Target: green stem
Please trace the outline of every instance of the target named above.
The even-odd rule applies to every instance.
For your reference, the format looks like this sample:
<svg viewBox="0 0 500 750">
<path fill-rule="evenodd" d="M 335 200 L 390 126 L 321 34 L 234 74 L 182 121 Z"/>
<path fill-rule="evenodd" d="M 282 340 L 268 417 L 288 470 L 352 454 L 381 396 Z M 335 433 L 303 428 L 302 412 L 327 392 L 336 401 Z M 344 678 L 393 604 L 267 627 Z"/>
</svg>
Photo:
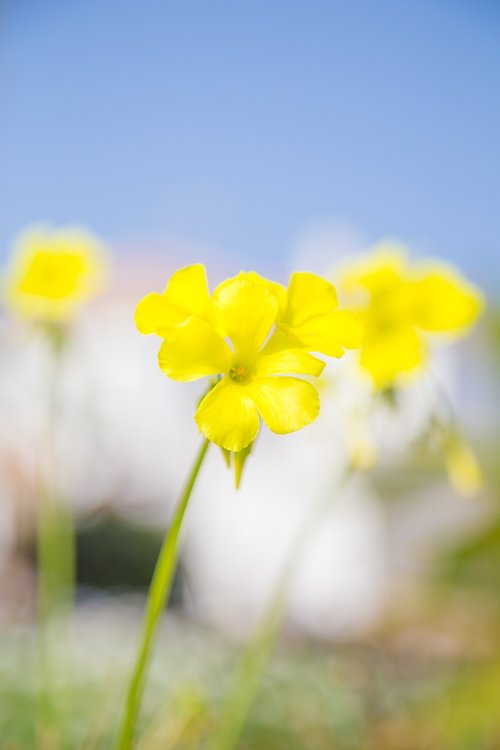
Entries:
<svg viewBox="0 0 500 750">
<path fill-rule="evenodd" d="M 179 535 L 186 509 L 196 480 L 209 446 L 209 441 L 205 439 L 195 461 L 183 492 L 176 508 L 174 517 L 166 535 L 156 564 L 147 599 L 139 648 L 128 688 L 124 713 L 115 750 L 128 750 L 132 746 L 137 718 L 139 713 L 152 647 L 158 624 L 172 586 L 179 549 Z"/>
<path fill-rule="evenodd" d="M 52 634 L 53 616 L 57 608 L 58 596 L 58 585 L 56 573 L 59 566 L 54 558 L 57 554 L 56 546 L 57 542 L 57 536 L 55 532 L 54 511 L 50 496 L 41 496 L 38 510 L 37 549 L 38 625 L 39 629 L 38 636 L 39 681 L 38 690 L 38 740 L 42 748 L 45 743 L 44 737 L 49 733 L 53 735 L 57 722 L 52 676 L 54 672 L 50 665 L 53 661 Z"/>
<path fill-rule="evenodd" d="M 255 634 L 246 648 L 237 667 L 232 690 L 225 701 L 219 723 L 219 728 L 210 739 L 207 750 L 233 750 L 237 744 L 271 654 L 280 632 L 286 614 L 289 597 L 294 580 L 310 542 L 331 507 L 331 499 L 322 497 L 320 502 L 314 505 L 311 512 L 301 526 L 295 542 L 292 546 L 292 552 L 278 580 L 272 600 Z M 341 478 L 336 491 L 341 490 L 351 475 L 353 469 L 349 466 Z"/>
<path fill-rule="evenodd" d="M 60 675 L 62 670 L 61 649 L 70 646 L 67 642 L 71 628 L 70 621 L 74 597 L 75 559 L 74 531 L 71 510 L 64 502 L 59 493 L 56 480 L 58 471 L 57 448 L 57 426 L 59 421 L 62 347 L 52 349 L 52 365 L 48 386 L 48 406 L 43 485 L 41 489 L 37 523 L 38 616 L 39 620 L 39 635 L 38 642 L 40 675 L 38 717 L 39 740 L 42 747 L 46 742 L 46 736 L 56 743 L 61 731 L 59 719 L 60 708 L 54 676 Z"/>
</svg>

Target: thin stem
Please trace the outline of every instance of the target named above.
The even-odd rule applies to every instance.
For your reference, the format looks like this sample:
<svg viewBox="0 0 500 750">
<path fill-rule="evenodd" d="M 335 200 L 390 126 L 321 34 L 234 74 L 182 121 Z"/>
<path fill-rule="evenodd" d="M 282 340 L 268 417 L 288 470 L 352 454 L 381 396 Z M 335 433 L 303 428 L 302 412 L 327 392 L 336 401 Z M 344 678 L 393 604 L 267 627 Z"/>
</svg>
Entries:
<svg viewBox="0 0 500 750">
<path fill-rule="evenodd" d="M 292 548 L 292 552 L 278 580 L 272 600 L 254 636 L 245 650 L 237 667 L 232 690 L 226 700 L 219 723 L 220 728 L 210 739 L 207 750 L 232 750 L 237 744 L 267 664 L 280 632 L 286 614 L 288 601 L 293 583 L 311 541 L 331 506 L 331 499 L 322 497 L 319 503 L 315 504 L 300 529 Z M 352 467 L 348 466 L 337 487 L 337 493 L 345 486 L 353 471 Z"/>
<path fill-rule="evenodd" d="M 58 558 L 56 525 L 54 520 L 55 514 L 51 496 L 41 496 L 38 512 L 37 544 L 38 608 L 39 629 L 37 642 L 39 674 L 38 697 L 38 740 L 42 748 L 45 743 L 45 738 L 47 734 L 53 735 L 57 730 L 56 702 L 54 697 L 53 676 L 55 672 L 53 661 L 52 635 L 53 617 L 57 608 L 59 584 L 57 578 Z"/>
<path fill-rule="evenodd" d="M 174 517 L 165 537 L 155 568 L 148 595 L 144 616 L 139 648 L 134 667 L 128 687 L 124 713 L 116 746 L 116 750 L 128 750 L 132 747 L 136 723 L 140 708 L 153 644 L 160 617 L 163 611 L 172 586 L 179 550 L 179 535 L 186 509 L 196 480 L 209 446 L 209 441 L 205 439 L 201 447 L 175 511 Z"/>
<path fill-rule="evenodd" d="M 62 730 L 58 720 L 60 708 L 54 677 L 62 673 L 61 647 L 68 648 L 68 639 L 71 627 L 70 622 L 74 596 L 75 557 L 74 531 L 71 510 L 64 501 L 58 489 L 57 429 L 60 413 L 61 366 L 63 350 L 62 337 L 60 346 L 51 348 L 51 369 L 47 386 L 47 420 L 45 440 L 45 453 L 37 523 L 38 616 L 39 620 L 39 636 L 38 640 L 40 679 L 38 702 L 39 743 L 44 746 L 47 735 L 54 743 Z M 67 702 L 67 688 L 65 692 Z"/>
</svg>

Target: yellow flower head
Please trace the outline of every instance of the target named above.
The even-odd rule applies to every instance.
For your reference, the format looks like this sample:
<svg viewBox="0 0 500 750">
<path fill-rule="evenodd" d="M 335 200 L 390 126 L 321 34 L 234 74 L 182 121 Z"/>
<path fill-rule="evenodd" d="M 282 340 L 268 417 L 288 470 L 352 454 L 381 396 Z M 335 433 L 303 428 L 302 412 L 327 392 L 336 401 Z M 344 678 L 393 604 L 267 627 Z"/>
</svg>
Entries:
<svg viewBox="0 0 500 750">
<path fill-rule="evenodd" d="M 203 265 L 195 265 L 177 271 L 171 278 L 163 294 L 150 294 L 138 304 L 135 321 L 141 333 L 156 333 L 164 338 L 159 354 L 159 365 L 167 376 L 178 381 L 191 381 L 207 376 L 219 376 L 220 380 L 201 401 L 195 416 L 198 426 L 206 437 L 226 450 L 237 453 L 252 443 L 258 432 L 261 418 L 273 432 L 283 434 L 298 430 L 315 420 L 319 410 L 319 397 L 312 383 L 295 376 L 319 376 L 325 364 L 309 352 L 322 350 L 323 317 L 336 311 L 337 301 L 333 287 L 327 282 L 307 274 L 293 274 L 289 290 L 252 273 L 243 273 L 220 284 L 210 297 Z M 335 332 L 335 350 L 333 344 L 333 334 L 329 331 L 328 346 L 335 356 L 341 356 L 345 347 L 350 346 L 356 324 L 347 316 L 339 315 Z M 302 298 L 296 289 L 315 283 L 316 278 L 329 300 L 318 307 L 318 300 L 302 291 Z M 345 325 L 344 336 L 340 325 Z"/>
<path fill-rule="evenodd" d="M 363 332 L 360 360 L 361 367 L 370 374 L 377 387 L 388 388 L 398 383 L 401 377 L 424 366 L 427 362 L 429 334 L 445 336 L 449 339 L 463 335 L 477 319 L 483 309 L 484 301 L 481 292 L 451 266 L 442 262 L 421 261 L 410 263 L 405 248 L 394 244 L 386 243 L 376 247 L 372 252 L 350 267 L 342 276 L 341 287 L 347 307 L 355 313 L 362 326 Z"/>
<path fill-rule="evenodd" d="M 25 231 L 18 239 L 3 281 L 4 303 L 16 314 L 22 317 L 46 323 L 62 323 L 71 318 L 83 302 L 98 291 L 102 283 L 105 268 L 104 253 L 98 240 L 88 232 L 77 228 L 55 230 L 41 225 Z"/>
</svg>

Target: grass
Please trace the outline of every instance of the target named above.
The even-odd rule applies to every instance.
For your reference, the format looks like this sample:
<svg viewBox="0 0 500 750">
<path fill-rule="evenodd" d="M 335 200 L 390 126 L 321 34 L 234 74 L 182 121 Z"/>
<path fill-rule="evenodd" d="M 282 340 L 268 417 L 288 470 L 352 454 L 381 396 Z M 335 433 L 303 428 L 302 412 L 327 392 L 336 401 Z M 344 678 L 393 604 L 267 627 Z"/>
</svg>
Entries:
<svg viewBox="0 0 500 750">
<path fill-rule="evenodd" d="M 500 679 L 500 656 L 440 652 L 440 633 L 435 634 L 435 642 L 422 651 L 421 646 L 401 647 L 401 632 L 382 635 L 377 643 L 337 646 L 284 641 L 273 657 L 240 742 L 240 750 L 464 750 L 494 750 L 500 741 L 500 732 L 496 709 Z M 229 685 L 239 646 L 227 643 L 213 633 L 172 614 L 163 623 L 139 727 L 137 750 L 201 750 L 217 723 L 218 709 Z M 47 739 L 43 750 L 107 750 L 111 745 L 118 721 L 120 705 L 138 631 L 139 607 L 111 597 L 79 607 L 72 707 L 65 700 L 65 684 L 58 685 L 63 718 L 61 736 Z M 5 750 L 31 750 L 36 746 L 34 731 L 36 700 L 33 666 L 34 638 L 30 629 L 2 633 L 0 644 L 0 749 Z"/>
</svg>

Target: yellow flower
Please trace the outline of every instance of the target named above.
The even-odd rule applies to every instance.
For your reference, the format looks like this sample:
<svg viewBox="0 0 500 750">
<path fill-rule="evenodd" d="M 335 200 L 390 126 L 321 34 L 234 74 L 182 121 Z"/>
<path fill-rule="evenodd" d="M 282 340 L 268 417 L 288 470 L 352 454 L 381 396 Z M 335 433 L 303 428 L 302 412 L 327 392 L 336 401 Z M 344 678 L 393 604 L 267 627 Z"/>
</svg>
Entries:
<svg viewBox="0 0 500 750">
<path fill-rule="evenodd" d="M 445 336 L 449 339 L 463 335 L 479 316 L 484 304 L 482 293 L 451 266 L 442 262 L 420 261 L 410 264 L 405 248 L 396 244 L 384 243 L 350 267 L 341 277 L 341 288 L 347 307 L 355 312 L 362 326 L 363 336 L 360 357 L 360 366 L 371 375 L 377 387 L 388 388 L 396 384 L 401 377 L 424 366 L 427 362 L 429 334 Z"/>
<path fill-rule="evenodd" d="M 219 284 L 211 298 L 204 267 L 198 263 L 179 270 L 173 274 L 162 294 L 149 294 L 139 302 L 135 317 L 136 326 L 142 334 L 158 334 L 164 340 L 159 353 L 159 366 L 171 379 L 189 381 L 209 376 L 222 378 L 200 403 L 195 418 L 201 430 L 210 440 L 231 453 L 238 454 L 253 442 L 259 429 L 260 417 L 275 433 L 288 433 L 302 428 L 315 419 L 319 409 L 318 393 L 312 384 L 295 376 L 319 376 L 325 364 L 310 353 L 315 351 L 340 358 L 346 349 L 360 344 L 360 325 L 352 314 L 338 309 L 338 301 L 334 286 L 314 274 L 296 273 L 292 275 L 288 289 L 253 272 L 244 272 Z M 240 455 L 234 458 L 240 460 L 237 472 L 241 473 L 244 458 Z"/>
<path fill-rule="evenodd" d="M 277 319 L 279 305 L 276 296 L 264 285 L 240 275 L 221 284 L 213 293 L 212 306 L 216 327 L 200 317 L 192 316 L 169 330 L 159 351 L 159 364 L 164 373 L 176 381 L 191 381 L 207 376 L 223 376 L 201 401 L 195 416 L 199 428 L 208 439 L 225 449 L 234 452 L 240 452 L 256 438 L 260 423 L 259 415 L 273 432 L 283 434 L 301 429 L 314 420 L 319 412 L 319 397 L 312 383 L 289 375 L 306 375 L 319 376 L 325 364 L 302 349 L 267 349 L 265 343 Z M 225 340 L 218 331 L 223 331 L 229 342 Z"/>
<path fill-rule="evenodd" d="M 26 230 L 18 239 L 3 281 L 4 300 L 8 308 L 21 317 L 48 323 L 61 323 L 71 318 L 81 303 L 98 291 L 102 282 L 105 266 L 103 249 L 97 239 L 86 231 L 76 228 L 68 228 L 57 230 L 42 226 Z"/>
</svg>

